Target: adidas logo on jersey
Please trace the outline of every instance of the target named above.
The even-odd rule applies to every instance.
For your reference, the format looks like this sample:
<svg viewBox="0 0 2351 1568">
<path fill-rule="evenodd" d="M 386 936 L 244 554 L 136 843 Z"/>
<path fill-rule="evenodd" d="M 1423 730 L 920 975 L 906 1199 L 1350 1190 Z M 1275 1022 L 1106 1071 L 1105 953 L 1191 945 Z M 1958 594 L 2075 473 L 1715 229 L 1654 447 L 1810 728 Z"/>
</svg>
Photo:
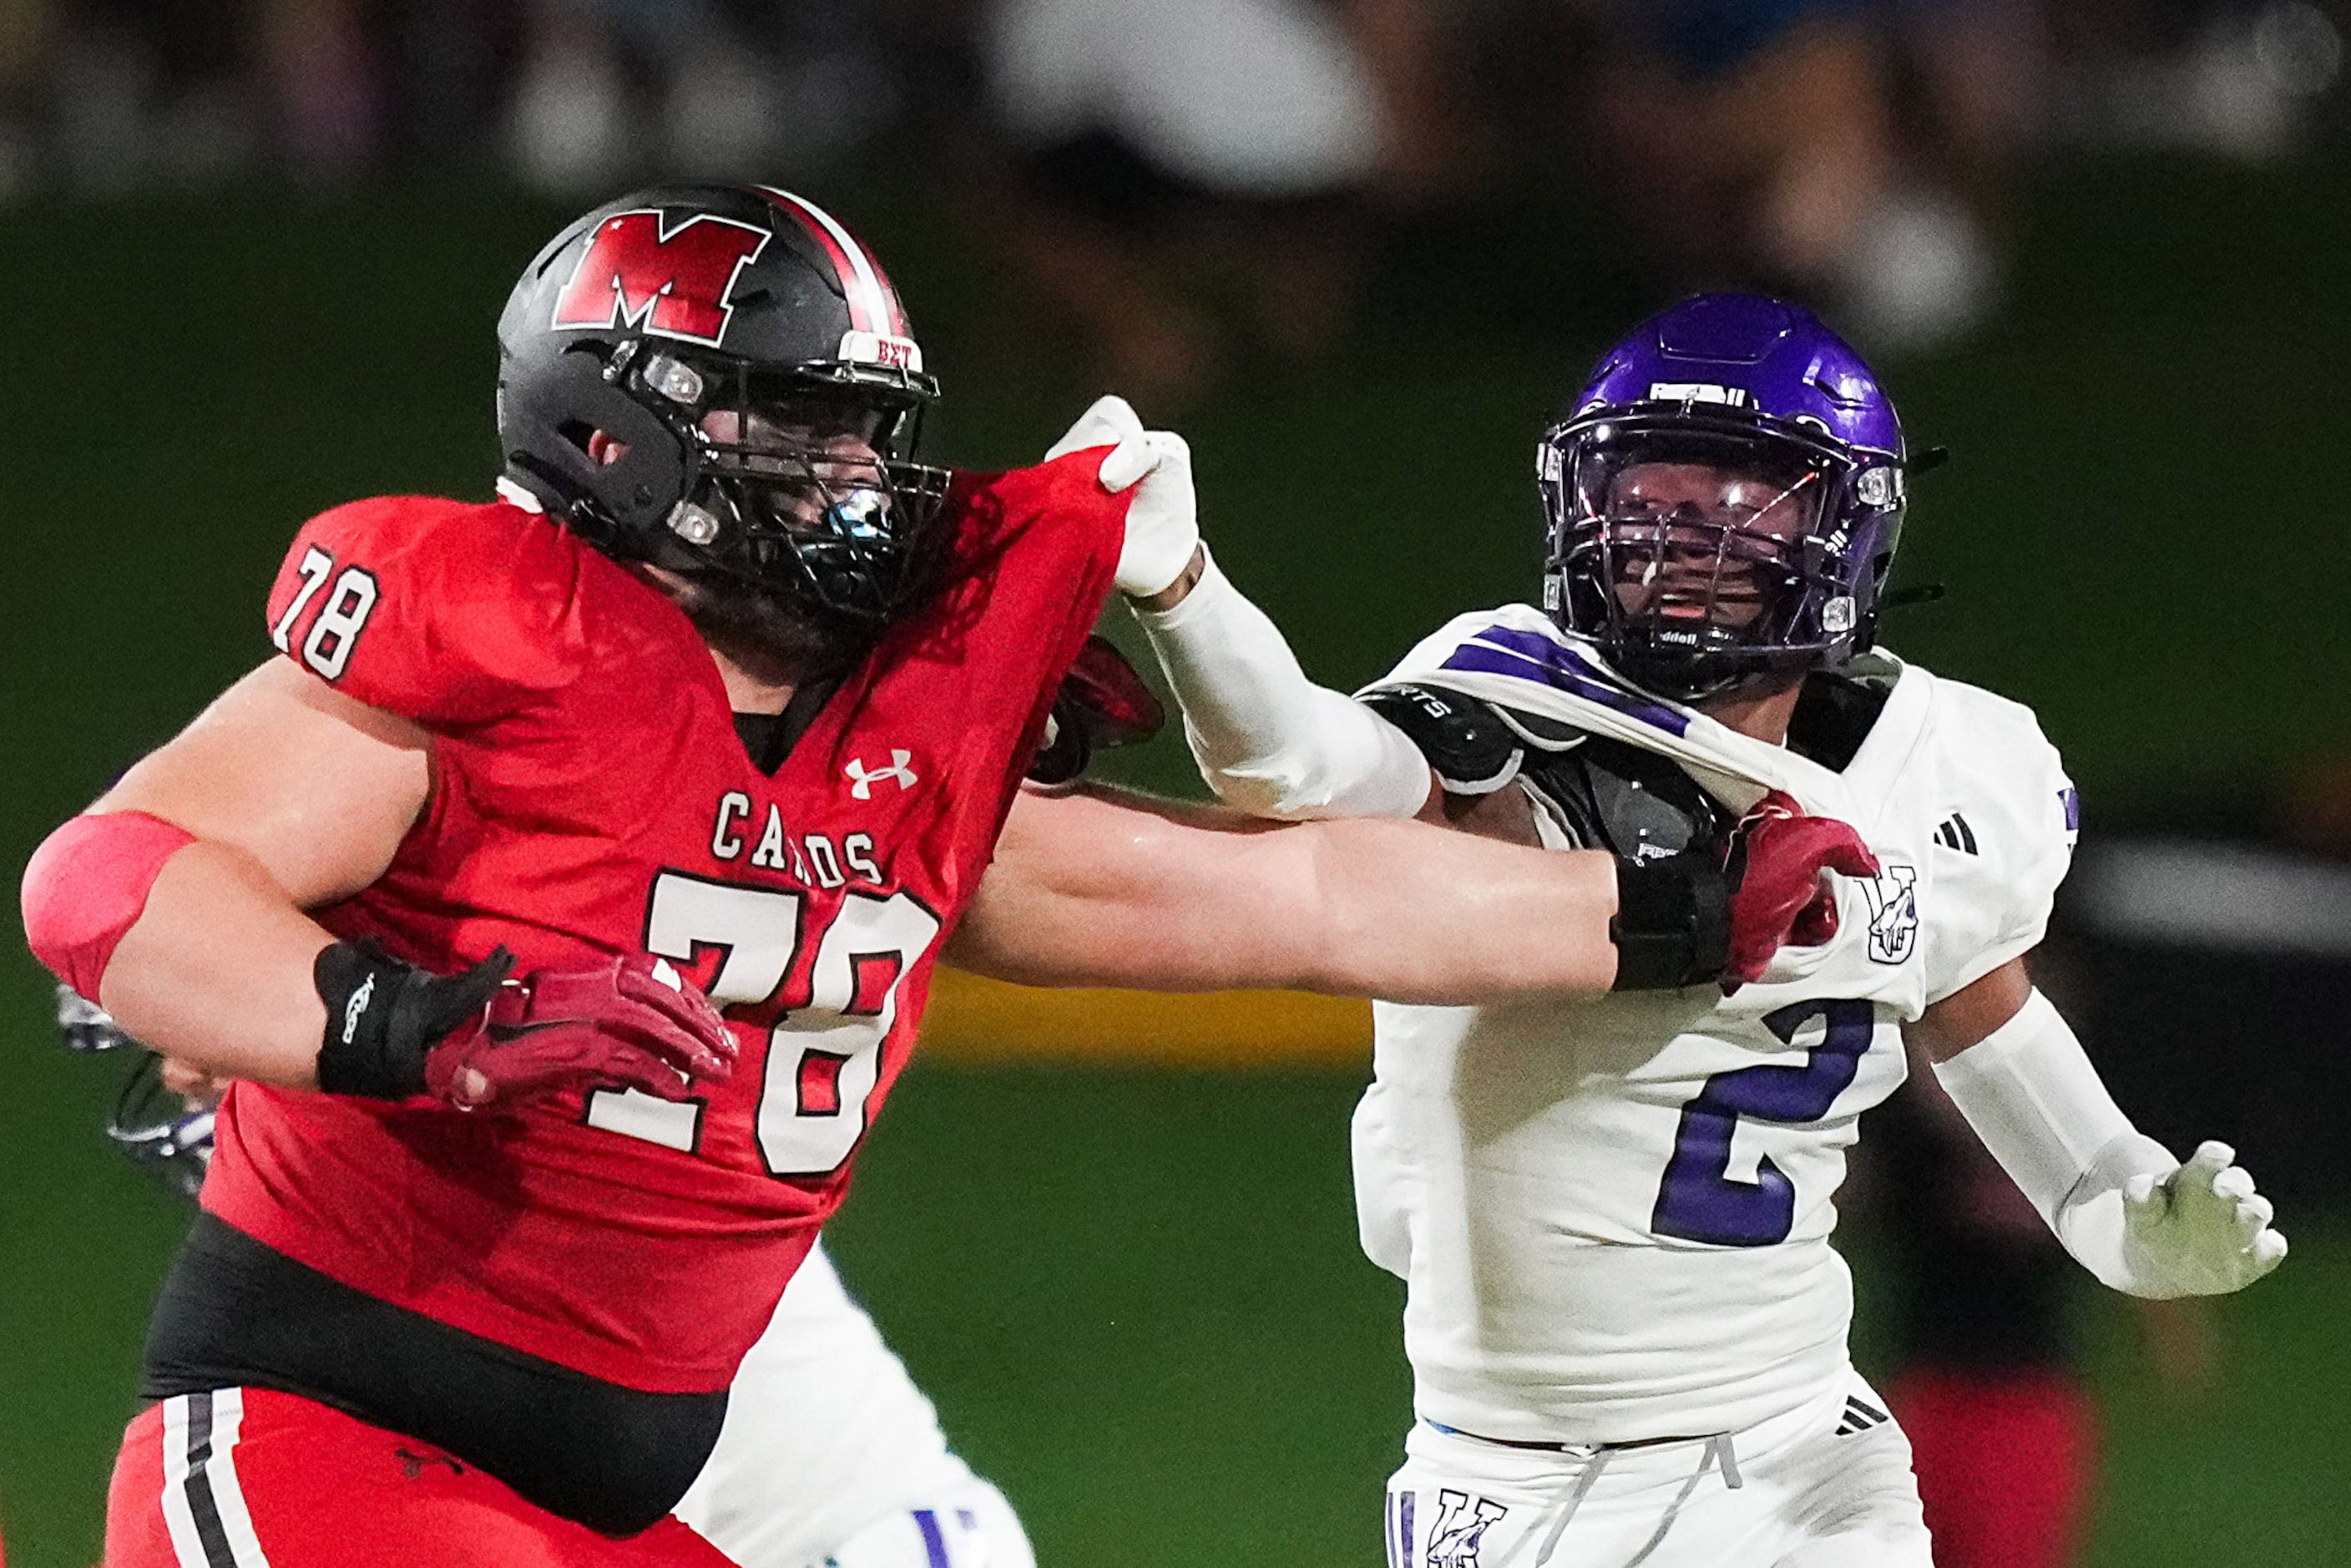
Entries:
<svg viewBox="0 0 2351 1568">
<path fill-rule="evenodd" d="M 1971 828 L 1961 813 L 1956 811 L 1938 826 L 1934 834 L 1937 842 L 1944 847 L 1970 855 L 1980 855 L 1978 844 Z"/>
<path fill-rule="evenodd" d="M 1887 1412 L 1878 1409 L 1854 1396 L 1848 1396 L 1844 1415 L 1834 1435 L 1840 1437 L 1853 1435 L 1871 1428 L 1890 1419 Z"/>
</svg>

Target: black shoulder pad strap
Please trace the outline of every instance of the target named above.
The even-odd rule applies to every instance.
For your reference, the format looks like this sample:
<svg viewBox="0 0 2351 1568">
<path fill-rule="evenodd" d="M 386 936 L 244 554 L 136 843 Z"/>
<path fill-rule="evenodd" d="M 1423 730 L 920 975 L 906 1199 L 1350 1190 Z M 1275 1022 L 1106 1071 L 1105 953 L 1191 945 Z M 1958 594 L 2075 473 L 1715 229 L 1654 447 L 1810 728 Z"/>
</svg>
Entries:
<svg viewBox="0 0 2351 1568">
<path fill-rule="evenodd" d="M 1791 750 L 1839 773 L 1846 769 L 1869 735 L 1891 694 L 1891 686 L 1835 673 L 1816 671 L 1807 675 L 1790 721 L 1787 743 Z"/>
<path fill-rule="evenodd" d="M 1703 849 L 1719 854 L 1727 840 L 1730 819 L 1678 765 L 1665 757 L 1604 737 L 1591 737 L 1572 750 L 1538 756 L 1526 769 L 1527 785 L 1554 808 L 1578 842 L 1640 862 Z"/>
<path fill-rule="evenodd" d="M 1492 710 L 1527 744 L 1545 751 L 1560 751 L 1580 745 L 1587 737 L 1587 732 L 1567 722 L 1520 709 L 1492 705 Z"/>
<path fill-rule="evenodd" d="M 1516 735 L 1487 703 L 1457 693 L 1417 685 L 1395 685 L 1366 693 L 1359 700 L 1402 730 L 1422 752 L 1447 792 L 1461 795 L 1488 794 L 1505 787 L 1518 776 L 1524 753 Z"/>
</svg>

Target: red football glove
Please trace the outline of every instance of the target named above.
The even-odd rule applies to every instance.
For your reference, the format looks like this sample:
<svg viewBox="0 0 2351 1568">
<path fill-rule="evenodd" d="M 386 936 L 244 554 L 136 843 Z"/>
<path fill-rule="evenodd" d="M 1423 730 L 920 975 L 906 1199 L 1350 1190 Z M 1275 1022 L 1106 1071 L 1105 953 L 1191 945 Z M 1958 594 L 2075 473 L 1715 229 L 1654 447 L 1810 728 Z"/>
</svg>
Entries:
<svg viewBox="0 0 2351 1568">
<path fill-rule="evenodd" d="M 1877 874 L 1879 863 L 1853 827 L 1834 819 L 1806 815 L 1787 793 L 1775 790 L 1765 796 L 1740 822 L 1734 833 L 1730 866 L 1730 940 L 1721 983 L 1726 995 L 1761 977 L 1771 956 L 1784 946 L 1818 946 L 1833 939 L 1838 928 L 1834 893 L 1821 881 L 1823 871 L 1854 877 Z"/>
<path fill-rule="evenodd" d="M 1151 739 L 1165 724 L 1165 708 L 1117 647 L 1100 635 L 1090 635 L 1056 694 L 1046 738 L 1027 774 L 1030 779 L 1048 786 L 1064 783 L 1082 773 L 1095 750 Z"/>
<path fill-rule="evenodd" d="M 739 1047 L 712 1002 L 664 960 L 632 955 L 581 970 L 543 970 L 501 985 L 478 1020 L 458 1028 L 427 1051 L 423 1063 L 428 1092 L 462 1110 L 502 1105 L 546 1092 L 591 1082 L 617 1082 L 664 1099 L 680 1100 L 693 1082 L 723 1082 L 732 1072 Z"/>
<path fill-rule="evenodd" d="M 1165 708 L 1122 652 L 1105 638 L 1090 634 L 1061 686 L 1055 702 L 1083 717 L 1091 737 L 1098 747 L 1126 745 L 1153 738 L 1165 724 Z"/>
</svg>

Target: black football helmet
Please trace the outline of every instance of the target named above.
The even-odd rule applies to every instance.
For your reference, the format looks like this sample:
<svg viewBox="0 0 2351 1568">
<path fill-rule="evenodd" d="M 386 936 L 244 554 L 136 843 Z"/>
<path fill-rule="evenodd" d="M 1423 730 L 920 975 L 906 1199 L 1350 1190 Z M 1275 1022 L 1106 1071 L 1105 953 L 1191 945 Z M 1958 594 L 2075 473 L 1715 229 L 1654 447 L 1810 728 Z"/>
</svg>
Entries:
<svg viewBox="0 0 2351 1568">
<path fill-rule="evenodd" d="M 893 287 L 865 246 L 815 204 L 776 188 L 681 183 L 643 190 L 603 205 L 575 223 L 537 256 L 501 316 L 498 422 L 507 478 L 607 554 L 689 574 L 720 573 L 775 592 L 819 620 L 877 624 L 911 603 L 925 588 L 946 484 L 946 472 L 911 461 L 924 415 L 938 397 Z"/>
<path fill-rule="evenodd" d="M 161 1077 L 162 1059 L 122 1029 L 105 1010 L 60 984 L 57 988 L 57 1023 L 68 1049 L 84 1054 L 120 1053 L 134 1059 L 104 1129 L 110 1141 L 135 1164 L 152 1174 L 179 1197 L 193 1201 L 200 1192 L 214 1147 L 214 1104 L 204 1099 L 189 1100 L 166 1088 Z"/>
</svg>

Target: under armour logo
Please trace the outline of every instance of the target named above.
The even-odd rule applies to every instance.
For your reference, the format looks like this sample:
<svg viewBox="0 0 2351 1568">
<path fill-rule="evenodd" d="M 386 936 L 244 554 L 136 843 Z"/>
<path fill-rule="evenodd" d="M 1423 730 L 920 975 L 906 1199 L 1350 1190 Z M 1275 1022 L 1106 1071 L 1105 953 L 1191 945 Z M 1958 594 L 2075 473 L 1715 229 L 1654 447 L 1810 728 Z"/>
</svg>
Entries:
<svg viewBox="0 0 2351 1568">
<path fill-rule="evenodd" d="M 871 799 L 873 785 L 884 779 L 894 779 L 902 790 L 911 788 L 919 780 L 908 766 L 912 752 L 903 748 L 893 748 L 891 753 L 893 765 L 885 768 L 869 771 L 862 758 L 853 758 L 844 767 L 844 774 L 852 783 L 852 795 L 860 801 Z"/>
<path fill-rule="evenodd" d="M 465 1473 L 463 1465 L 444 1455 L 430 1453 L 417 1453 L 404 1447 L 395 1448 L 395 1456 L 401 1465 L 405 1479 L 413 1479 L 420 1478 L 427 1465 L 446 1466 L 453 1476 L 461 1476 Z"/>
<path fill-rule="evenodd" d="M 1872 961 L 1896 966 L 1907 960 L 1916 946 L 1918 925 L 1916 895 L 1917 873 L 1914 866 L 1888 862 L 1876 878 L 1860 881 L 1870 907 L 1868 953 Z"/>
<path fill-rule="evenodd" d="M 1433 1525 L 1426 1553 L 1426 1568 L 1479 1568 L 1480 1542 L 1487 1530 L 1508 1512 L 1506 1505 L 1482 1497 L 1473 1498 L 1461 1491 L 1447 1489 L 1439 1490 L 1439 1516 Z"/>
</svg>

